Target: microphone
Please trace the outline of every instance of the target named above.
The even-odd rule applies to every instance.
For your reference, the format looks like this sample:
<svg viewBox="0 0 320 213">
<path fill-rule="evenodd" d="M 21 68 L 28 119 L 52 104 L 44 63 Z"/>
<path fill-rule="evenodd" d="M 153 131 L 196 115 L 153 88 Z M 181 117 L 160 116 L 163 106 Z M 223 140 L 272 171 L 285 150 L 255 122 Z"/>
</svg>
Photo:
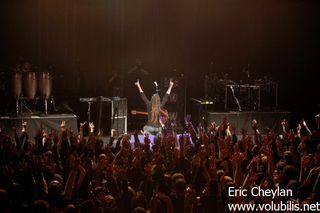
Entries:
<svg viewBox="0 0 320 213">
<path fill-rule="evenodd" d="M 157 93 L 162 90 L 158 88 L 158 85 L 156 81 L 154 81 L 154 83 L 156 87 L 156 91 Z"/>
</svg>

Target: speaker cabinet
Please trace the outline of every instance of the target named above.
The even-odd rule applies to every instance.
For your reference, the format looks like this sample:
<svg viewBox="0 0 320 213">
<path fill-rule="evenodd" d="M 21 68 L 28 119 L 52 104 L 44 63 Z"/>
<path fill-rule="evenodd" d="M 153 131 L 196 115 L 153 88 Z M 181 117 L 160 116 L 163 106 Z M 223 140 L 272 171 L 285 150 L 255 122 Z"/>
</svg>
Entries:
<svg viewBox="0 0 320 213">
<path fill-rule="evenodd" d="M 127 132 L 127 116 L 121 116 L 119 117 L 115 117 L 111 119 L 111 129 L 116 129 L 119 134 L 123 134 L 123 133 Z"/>
<path fill-rule="evenodd" d="M 111 129 L 115 129 L 120 134 L 127 132 L 127 99 L 125 98 L 120 98 L 116 97 L 112 99 L 111 106 Z"/>
</svg>

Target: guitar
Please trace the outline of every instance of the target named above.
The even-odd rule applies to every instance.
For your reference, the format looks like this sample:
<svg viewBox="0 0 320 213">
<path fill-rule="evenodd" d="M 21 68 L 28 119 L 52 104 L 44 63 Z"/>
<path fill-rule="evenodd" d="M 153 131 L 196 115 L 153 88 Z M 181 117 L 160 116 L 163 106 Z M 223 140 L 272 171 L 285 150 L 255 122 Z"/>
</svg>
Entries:
<svg viewBox="0 0 320 213">
<path fill-rule="evenodd" d="M 131 110 L 131 115 L 148 115 L 148 113 L 144 111 Z"/>
<path fill-rule="evenodd" d="M 169 114 L 167 110 L 165 109 L 160 109 L 160 113 L 161 113 L 159 120 L 159 121 L 161 124 L 163 128 L 168 121 L 169 119 Z"/>
<path fill-rule="evenodd" d="M 164 127 L 167 122 L 168 122 L 169 118 L 169 114 L 167 110 L 165 109 L 160 109 L 160 114 L 159 121 L 163 128 L 163 125 Z M 148 113 L 144 111 L 131 110 L 131 114 L 134 115 L 146 115 L 147 117 Z"/>
</svg>

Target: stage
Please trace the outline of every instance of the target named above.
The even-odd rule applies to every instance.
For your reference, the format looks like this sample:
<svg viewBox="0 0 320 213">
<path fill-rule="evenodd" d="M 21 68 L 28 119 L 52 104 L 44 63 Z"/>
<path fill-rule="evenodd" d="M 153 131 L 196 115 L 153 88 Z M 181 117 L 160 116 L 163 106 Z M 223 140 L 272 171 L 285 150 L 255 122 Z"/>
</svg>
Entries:
<svg viewBox="0 0 320 213">
<path fill-rule="evenodd" d="M 236 127 L 236 134 L 241 136 L 241 128 L 248 128 L 248 134 L 253 134 L 251 123 L 253 119 L 257 119 L 259 128 L 262 134 L 266 128 L 270 128 L 274 129 L 278 133 L 280 133 L 280 129 L 279 129 L 281 121 L 284 118 L 290 121 L 290 112 L 284 111 L 265 112 L 251 111 L 244 112 L 207 112 L 205 118 L 207 125 L 214 121 L 219 125 L 225 116 L 228 119 L 229 123 Z M 76 132 L 78 132 L 77 116 L 73 114 L 50 114 L 48 115 L 32 115 L 10 116 L 0 116 L 0 123 L 3 128 L 4 127 L 5 131 L 12 134 L 12 127 L 15 126 L 19 132 L 21 129 L 21 125 L 22 121 L 27 121 L 27 133 L 32 137 L 35 135 L 36 131 L 40 129 L 41 125 L 46 131 L 48 133 L 52 130 L 56 132 L 60 132 L 60 125 L 62 121 L 66 121 L 66 127 Z M 129 132 L 133 132 L 134 130 L 130 128 Z M 151 135 L 151 141 L 153 138 Z"/>
<path fill-rule="evenodd" d="M 4 126 L 4 131 L 10 134 L 12 134 L 12 127 L 16 127 L 18 132 L 21 131 L 21 127 L 22 121 L 26 121 L 27 123 L 27 128 L 26 130 L 30 137 L 30 139 L 34 137 L 36 133 L 36 131 L 40 129 L 41 125 L 42 126 L 48 134 L 52 130 L 56 132 L 60 132 L 60 125 L 62 121 L 66 121 L 66 128 L 70 128 L 72 130 L 76 132 L 78 132 L 77 116 L 73 114 L 52 114 L 44 115 L 46 114 L 42 115 L 30 115 L 8 116 L 1 116 L 0 119 L 0 123 L 3 128 Z"/>
<path fill-rule="evenodd" d="M 248 134 L 254 134 L 251 125 L 253 119 L 256 119 L 258 123 L 258 127 L 261 133 L 264 133 L 264 129 L 268 128 L 272 128 L 279 134 L 281 120 L 284 119 L 290 120 L 290 112 L 284 111 L 272 111 L 268 112 L 252 111 L 246 111 L 242 112 L 207 112 L 205 118 L 208 125 L 214 121 L 219 125 L 225 116 L 227 118 L 230 124 L 236 127 L 236 134 L 241 136 L 241 128 L 248 128 Z"/>
</svg>

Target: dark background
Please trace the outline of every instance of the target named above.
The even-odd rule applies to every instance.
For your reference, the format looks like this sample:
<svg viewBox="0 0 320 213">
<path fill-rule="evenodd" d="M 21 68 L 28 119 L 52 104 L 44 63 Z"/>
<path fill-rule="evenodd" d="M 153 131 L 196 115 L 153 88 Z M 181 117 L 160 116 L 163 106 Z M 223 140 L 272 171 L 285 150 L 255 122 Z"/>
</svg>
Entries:
<svg viewBox="0 0 320 213">
<path fill-rule="evenodd" d="M 119 73 L 123 80 L 123 97 L 136 95 L 138 91 L 132 91 L 134 82 L 138 77 L 142 78 L 142 84 L 149 96 L 154 90 L 153 80 L 161 81 L 166 77 L 185 75 L 187 86 L 187 102 L 193 97 L 204 97 L 203 84 L 205 74 L 216 73 L 219 77 L 223 73 L 228 73 L 230 78 L 237 81 L 245 78 L 242 68 L 250 63 L 255 71 L 254 78 L 261 78 L 267 75 L 279 83 L 279 109 L 291 111 L 296 118 L 306 117 L 311 120 L 315 112 L 319 112 L 319 87 L 320 25 L 319 1 L 314 0 L 165 0 L 9 0 L 2 0 L 0 4 L 1 23 L 0 46 L 1 55 L 0 62 L 2 76 L 8 76 L 16 62 L 29 61 L 37 73 L 49 67 L 54 75 L 53 95 L 60 101 L 69 101 L 71 97 L 88 96 L 110 96 L 112 88 L 107 82 L 113 73 Z M 139 67 L 149 72 L 149 75 L 142 77 L 137 74 L 127 75 L 128 70 L 140 63 Z M 1 91 L 6 94 L 3 103 L 9 101 L 10 97 L 7 87 Z M 80 106 L 79 112 L 85 110 L 85 106 L 73 104 L 72 108 Z M 9 77 L 1 77 L 3 86 Z M 137 100 L 129 99 L 129 107 Z"/>
</svg>

